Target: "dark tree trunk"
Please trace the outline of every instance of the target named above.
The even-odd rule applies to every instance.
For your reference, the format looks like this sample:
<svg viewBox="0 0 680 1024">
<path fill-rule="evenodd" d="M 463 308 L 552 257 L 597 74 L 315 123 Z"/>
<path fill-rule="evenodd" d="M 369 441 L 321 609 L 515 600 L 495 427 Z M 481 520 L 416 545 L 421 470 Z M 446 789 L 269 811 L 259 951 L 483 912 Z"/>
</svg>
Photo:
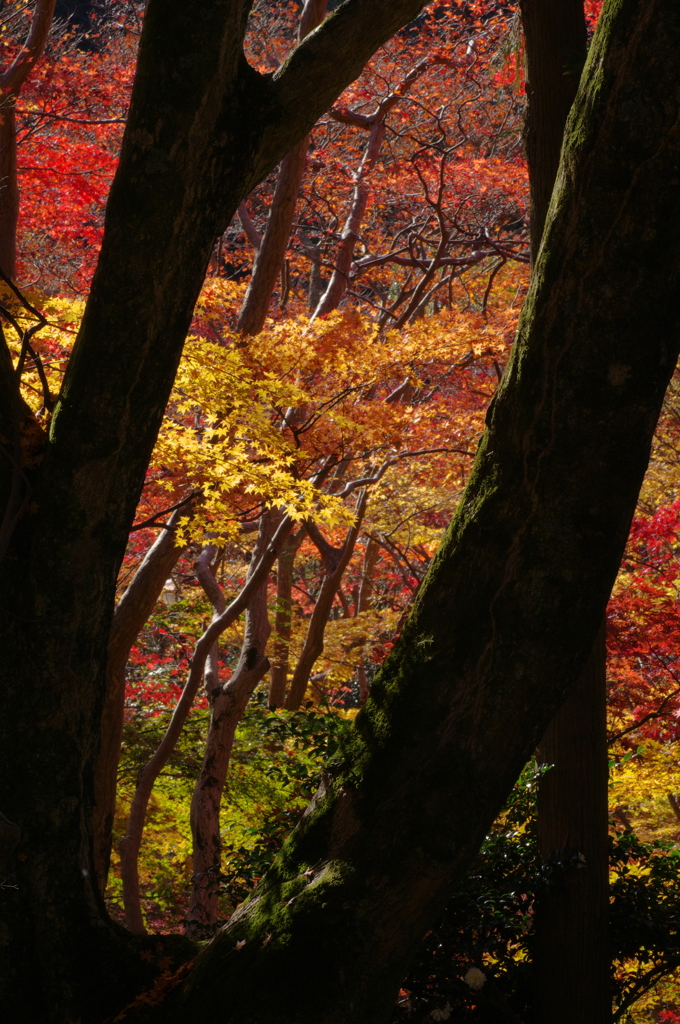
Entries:
<svg viewBox="0 0 680 1024">
<path fill-rule="evenodd" d="M 539 784 L 538 823 L 542 856 L 552 856 L 561 849 L 558 838 L 571 833 L 580 840 L 580 849 L 588 848 L 587 866 L 556 892 L 552 891 L 538 904 L 535 973 L 537 984 L 536 1024 L 560 1024 L 569 1020 L 582 1020 L 586 1024 L 606 1024 L 611 1018 L 608 912 L 609 907 L 606 709 L 606 649 L 603 626 L 582 678 L 548 729 L 539 747 L 539 761 L 556 766 Z M 586 57 L 586 26 L 582 0 L 521 0 L 522 21 L 526 41 L 528 102 L 525 129 L 525 139 L 530 178 L 531 211 L 530 220 L 532 265 L 536 262 L 559 161 L 564 129 Z M 585 756 L 580 784 L 575 788 L 574 763 L 584 752 L 580 743 L 585 733 L 593 746 Z"/>
<path fill-rule="evenodd" d="M 520 0 L 522 23 L 526 47 L 527 77 L 526 85 L 527 105 L 525 124 L 525 146 L 530 178 L 530 231 L 532 260 L 536 259 L 558 168 L 565 123 L 575 97 L 586 56 L 587 32 L 582 0 Z"/>
<path fill-rule="evenodd" d="M 555 766 L 541 779 L 538 801 L 538 840 L 540 853 L 545 862 L 562 862 L 563 868 L 556 866 L 552 884 L 537 906 L 534 960 L 535 994 L 535 1020 L 540 1024 L 601 1024 L 611 1019 L 608 883 L 608 754 L 606 732 L 606 643 L 603 623 L 585 672 L 547 729 L 540 746 L 540 761 Z"/>
<path fill-rule="evenodd" d="M 101 742 L 94 774 L 93 849 L 95 874 L 102 894 L 107 884 L 112 842 L 112 827 L 115 810 L 118 766 L 122 741 L 124 718 L 125 672 L 130 651 L 140 631 L 149 617 L 161 593 L 165 582 L 179 559 L 182 548 L 175 543 L 174 528 L 182 516 L 190 510 L 185 506 L 175 511 L 146 554 L 133 579 L 116 606 L 108 646 L 106 697 L 101 720 Z"/>
<path fill-rule="evenodd" d="M 269 307 L 270 300 L 279 275 L 284 273 L 285 265 L 284 258 L 289 242 L 296 204 L 306 165 L 309 136 L 307 136 L 286 154 L 280 165 L 273 198 L 265 230 L 256 252 L 252 276 L 239 316 L 238 329 L 246 334 L 255 335 L 262 330 Z M 305 0 L 299 28 L 299 40 L 303 39 L 323 21 L 326 13 L 327 0 Z"/>
</svg>

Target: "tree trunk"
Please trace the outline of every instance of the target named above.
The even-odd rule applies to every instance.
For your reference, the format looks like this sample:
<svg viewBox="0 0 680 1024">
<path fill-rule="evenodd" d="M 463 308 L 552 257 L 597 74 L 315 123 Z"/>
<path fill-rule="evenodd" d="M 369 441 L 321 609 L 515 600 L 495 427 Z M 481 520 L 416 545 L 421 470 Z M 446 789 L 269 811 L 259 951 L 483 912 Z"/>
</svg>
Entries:
<svg viewBox="0 0 680 1024">
<path fill-rule="evenodd" d="M 263 327 L 277 278 L 283 272 L 285 253 L 289 242 L 295 209 L 306 164 L 309 136 L 307 136 L 286 154 L 280 166 L 273 198 L 265 230 L 256 253 L 252 275 L 238 320 L 238 329 L 248 335 L 258 334 Z M 302 14 L 298 34 L 300 40 L 320 25 L 326 14 L 327 0 L 306 0 Z"/>
<path fill-rule="evenodd" d="M 292 591 L 295 556 L 305 536 L 305 529 L 300 529 L 296 535 L 289 537 L 279 556 L 277 574 L 277 590 L 272 657 L 271 663 L 268 702 L 270 709 L 280 708 L 284 705 L 288 680 L 290 641 L 292 622 Z"/>
<path fill-rule="evenodd" d="M 19 210 L 19 190 L 17 176 L 17 150 L 15 105 L 22 88 L 34 66 L 44 51 L 52 22 L 55 4 L 55 0 L 37 0 L 28 36 L 22 48 L 10 67 L 0 74 L 0 268 L 8 278 L 14 279 L 16 275 L 16 245 Z"/>
<path fill-rule="evenodd" d="M 244 637 L 240 658 L 232 678 L 213 694 L 210 725 L 202 768 L 193 795 L 191 809 L 191 824 L 193 840 L 193 869 L 192 888 L 186 926 L 187 933 L 196 938 L 203 938 L 210 934 L 218 918 L 218 902 L 221 862 L 220 805 L 228 771 L 235 733 L 252 693 L 269 668 L 269 662 L 265 656 L 266 644 L 271 630 L 267 613 L 267 582 L 266 578 L 252 597 L 247 610 Z M 250 566 L 255 567 L 271 542 L 272 513 L 265 513 L 262 517 L 257 540 Z"/>
<path fill-rule="evenodd" d="M 536 911 L 536 1024 L 560 1024 L 579 1019 L 584 1024 L 604 1024 L 611 1020 L 610 965 L 608 930 L 609 905 L 606 706 L 606 645 L 603 626 L 582 678 L 549 727 L 539 746 L 539 760 L 555 767 L 539 784 L 538 821 L 541 856 L 569 855 L 568 846 L 586 853 L 586 868 L 570 875 L 538 901 Z M 532 265 L 536 261 L 557 170 L 567 116 L 576 95 L 579 78 L 586 56 L 586 26 L 582 0 L 521 0 L 522 20 L 526 43 L 528 104 L 525 126 L 525 140 L 530 178 L 531 211 L 530 220 Z"/>
<path fill-rule="evenodd" d="M 364 487 L 357 503 L 355 524 L 350 528 L 341 550 L 333 549 L 334 557 L 326 563 L 323 581 L 310 620 L 304 644 L 292 677 L 285 703 L 286 710 L 295 710 L 299 708 L 303 700 L 314 664 L 323 652 L 324 644 L 324 632 L 335 596 L 341 583 L 342 577 L 352 556 L 361 527 L 368 497 L 367 491 Z"/>
<path fill-rule="evenodd" d="M 608 875 L 608 755 L 606 729 L 606 644 L 604 623 L 599 631 L 587 668 L 544 734 L 539 750 L 540 763 L 554 765 L 540 781 L 538 801 L 538 840 L 540 853 L 545 862 L 562 862 L 565 866 L 555 868 L 550 887 L 537 904 L 534 949 L 535 1019 L 538 1024 L 601 1024 L 611 1020 Z"/>
<path fill-rule="evenodd" d="M 106 673 L 106 694 L 101 723 L 101 744 L 97 759 L 94 776 L 93 836 L 95 874 L 102 894 L 106 886 L 109 870 L 117 785 L 117 772 L 122 741 L 124 718 L 125 670 L 131 649 L 140 631 L 150 616 L 161 593 L 165 582 L 176 564 L 183 549 L 175 543 L 174 530 L 180 518 L 188 514 L 190 506 L 186 505 L 172 513 L 167 525 L 147 552 L 133 579 L 116 606 L 109 640 Z"/>
<path fill-rule="evenodd" d="M 524 137 L 530 180 L 530 231 L 532 262 L 536 259 L 558 168 L 566 121 L 576 94 L 587 51 L 587 32 L 582 0 L 521 0 L 520 4 L 526 48 L 527 78 L 526 85 L 527 103 Z"/>
</svg>

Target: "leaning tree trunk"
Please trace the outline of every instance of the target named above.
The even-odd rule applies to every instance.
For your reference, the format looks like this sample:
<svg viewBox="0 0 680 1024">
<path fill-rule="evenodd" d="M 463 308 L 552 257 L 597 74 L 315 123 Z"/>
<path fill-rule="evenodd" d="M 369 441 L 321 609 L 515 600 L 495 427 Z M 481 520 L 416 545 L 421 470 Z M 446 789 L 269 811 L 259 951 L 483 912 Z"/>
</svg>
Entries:
<svg viewBox="0 0 680 1024">
<path fill-rule="evenodd" d="M 490 827 L 522 766 L 586 666 L 614 582 L 649 455 L 654 428 L 680 347 L 680 313 L 676 300 L 680 274 L 680 191 L 677 186 L 680 140 L 677 104 L 680 10 L 674 0 L 617 0 L 602 16 L 573 111 L 548 224 L 512 356 L 492 405 L 471 478 L 457 513 L 418 593 L 409 620 L 380 672 L 341 754 L 330 764 L 313 804 L 256 892 L 199 958 L 164 1010 L 165 1019 L 189 1024 L 221 1015 L 228 1024 L 375 1024 L 388 1018 L 410 951 L 437 914 Z"/>
<path fill-rule="evenodd" d="M 325 629 L 335 597 L 341 584 L 343 575 L 352 556 L 358 538 L 366 507 L 368 495 L 366 487 L 360 493 L 355 514 L 355 522 L 349 530 L 341 549 L 335 549 L 326 543 L 323 556 L 325 570 L 321 587 L 309 623 L 305 640 L 292 677 L 284 705 L 287 710 L 297 710 L 303 701 L 314 664 L 323 653 Z"/>
<path fill-rule="evenodd" d="M 270 300 L 278 277 L 282 271 L 285 255 L 289 242 L 297 200 L 306 165 L 309 137 L 307 136 L 286 154 L 280 165 L 273 197 L 264 233 L 257 248 L 252 275 L 238 320 L 238 329 L 247 335 L 255 335 L 262 330 L 269 307 Z M 322 22 L 326 14 L 327 0 L 306 0 L 301 17 L 298 36 L 301 41 Z"/>
<path fill-rule="evenodd" d="M 102 714 L 101 743 L 95 768 L 93 822 L 94 869 L 102 894 L 107 884 L 112 843 L 112 828 L 116 802 L 117 778 L 124 724 L 125 671 L 131 648 L 158 601 L 165 582 L 179 559 L 183 548 L 175 542 L 175 528 L 181 517 L 188 515 L 189 509 L 187 504 L 174 512 L 154 543 L 149 549 L 131 582 L 116 606 L 108 646 L 106 698 Z"/>
</svg>

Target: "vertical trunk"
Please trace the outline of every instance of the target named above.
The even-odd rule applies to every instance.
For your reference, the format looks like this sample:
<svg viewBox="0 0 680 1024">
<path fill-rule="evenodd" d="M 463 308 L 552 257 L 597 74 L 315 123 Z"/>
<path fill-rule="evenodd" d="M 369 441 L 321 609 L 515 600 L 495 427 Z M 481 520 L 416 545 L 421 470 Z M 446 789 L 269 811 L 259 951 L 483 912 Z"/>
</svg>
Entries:
<svg viewBox="0 0 680 1024">
<path fill-rule="evenodd" d="M 609 988 L 606 710 L 605 705 L 606 650 L 603 627 L 580 682 L 550 726 L 539 747 L 540 760 L 555 766 L 539 785 L 538 828 L 542 856 L 585 852 L 586 867 L 566 875 L 537 905 L 536 975 L 538 1024 L 558 1024 L 575 1019 L 587 1024 L 604 1024 L 612 1018 Z M 566 120 L 575 96 L 586 55 L 586 29 L 582 0 L 522 0 L 522 18 L 526 42 L 528 102 L 525 139 L 530 176 L 531 213 L 530 218 L 532 264 L 536 261 L 557 170 Z"/>
<path fill-rule="evenodd" d="M 102 720 L 101 744 L 95 768 L 93 822 L 94 864 L 100 892 L 104 891 L 108 877 L 111 849 L 111 832 L 115 808 L 117 773 L 123 731 L 125 680 L 125 670 L 131 648 L 157 602 L 165 582 L 180 556 L 182 548 L 175 543 L 174 528 L 182 515 L 186 515 L 189 507 L 185 506 L 173 513 L 167 525 L 147 552 L 132 581 L 116 606 L 109 641 L 106 674 L 106 689 Z"/>
<path fill-rule="evenodd" d="M 55 4 L 55 0 L 37 0 L 28 35 L 24 44 L 10 67 L 0 75 L 0 269 L 12 280 L 16 274 L 16 239 L 19 209 L 19 193 L 17 177 L 16 128 L 15 109 L 16 101 L 27 78 L 44 51 L 52 22 Z"/>
<path fill-rule="evenodd" d="M 247 611 L 243 644 L 238 664 L 229 682 L 214 692 L 210 725 L 202 769 L 194 791 L 191 809 L 191 824 L 193 840 L 193 868 L 192 891 L 186 925 L 187 934 L 197 938 L 205 937 L 217 922 L 221 859 L 220 818 L 220 803 L 225 784 L 236 729 L 254 689 L 270 667 L 264 652 L 270 631 L 267 609 L 267 583 L 266 578 L 252 597 Z M 253 570 L 270 543 L 272 528 L 272 514 L 267 512 L 262 518 L 251 564 Z"/>
<path fill-rule="evenodd" d="M 6 276 L 14 279 L 16 275 L 16 241 L 19 207 L 19 193 L 17 175 L 15 96 L 11 94 L 5 94 L 0 105 L 0 268 Z"/>
<path fill-rule="evenodd" d="M 262 330 L 278 275 L 285 274 L 285 253 L 288 246 L 298 196 L 306 165 L 309 135 L 303 140 L 293 147 L 281 162 L 267 224 L 255 257 L 252 276 L 239 317 L 238 330 L 253 336 Z M 325 17 L 327 0 L 306 0 L 300 23 L 299 35 L 300 41 L 321 23 Z M 282 278 L 282 306 L 284 306 L 285 286 Z"/>
<path fill-rule="evenodd" d="M 288 678 L 290 641 L 292 621 L 292 597 L 293 571 L 296 554 L 304 538 L 305 532 L 302 528 L 296 535 L 290 537 L 284 546 L 278 559 L 277 590 L 272 659 L 270 673 L 270 682 L 268 698 L 269 707 L 273 709 L 284 706 Z"/>
<path fill-rule="evenodd" d="M 582 0 L 521 0 L 522 23 L 526 47 L 527 73 L 527 108 L 525 126 L 525 147 L 530 177 L 530 229 L 532 261 L 537 255 L 558 167 L 566 119 L 575 97 L 586 54 L 587 33 Z"/>
<path fill-rule="evenodd" d="M 554 859 L 568 862 L 568 866 L 557 867 L 553 882 L 537 906 L 534 963 L 535 989 L 535 1019 L 538 1024 L 600 1024 L 611 1021 L 612 1008 L 609 978 L 610 962 L 608 906 L 608 756 L 606 734 L 605 628 L 602 624 L 586 670 L 548 728 L 540 744 L 540 761 L 554 765 L 541 780 L 538 801 L 538 838 L 540 854 L 548 862 Z"/>
<path fill-rule="evenodd" d="M 374 576 L 380 548 L 376 539 L 371 535 L 368 540 L 364 556 L 361 579 L 356 602 L 356 613 L 358 614 L 368 609 L 372 604 Z M 357 673 L 359 688 L 359 703 L 363 706 L 368 696 L 369 688 L 364 655 L 364 649 L 362 646 Z"/>
</svg>

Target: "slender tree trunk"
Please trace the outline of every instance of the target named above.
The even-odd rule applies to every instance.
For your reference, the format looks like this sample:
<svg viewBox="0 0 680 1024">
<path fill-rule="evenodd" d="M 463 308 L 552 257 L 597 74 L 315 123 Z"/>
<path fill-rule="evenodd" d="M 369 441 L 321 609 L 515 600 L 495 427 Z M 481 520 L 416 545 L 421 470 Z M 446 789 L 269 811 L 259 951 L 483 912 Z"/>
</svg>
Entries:
<svg viewBox="0 0 680 1024">
<path fill-rule="evenodd" d="M 610 980 L 606 704 L 606 646 L 603 626 L 581 679 L 539 744 L 539 760 L 555 767 L 539 784 L 538 821 L 540 851 L 543 857 L 587 850 L 585 868 L 567 877 L 538 902 L 536 914 L 536 1024 L 560 1024 L 577 1020 L 587 1024 L 607 1024 L 611 1019 Z M 532 265 L 536 261 L 557 172 L 567 116 L 575 98 L 586 53 L 586 26 L 582 0 L 522 0 L 521 7 L 527 57 L 527 108 L 525 140 L 530 179 L 530 226 Z"/>
<path fill-rule="evenodd" d="M 132 581 L 116 606 L 109 641 L 106 674 L 106 694 L 102 717 L 101 744 L 95 768 L 94 787 L 93 834 L 95 872 L 102 894 L 107 884 L 112 841 L 111 832 L 115 809 L 118 767 L 122 739 L 124 716 L 125 671 L 130 651 L 140 631 L 148 619 L 162 591 L 164 584 L 178 560 L 183 548 L 175 543 L 174 530 L 180 518 L 187 515 L 190 510 L 188 505 L 173 513 L 167 525 L 147 552 Z"/>
<path fill-rule="evenodd" d="M 305 535 L 305 531 L 301 528 L 296 535 L 290 537 L 284 546 L 278 559 L 276 604 L 272 655 L 270 673 L 270 683 L 268 699 L 269 707 L 273 709 L 284 706 L 286 694 L 289 666 L 290 641 L 292 622 L 292 593 L 294 564 L 296 555 Z"/>
<path fill-rule="evenodd" d="M 372 125 L 364 154 L 355 176 L 355 183 L 351 208 L 342 231 L 336 259 L 336 264 L 327 286 L 313 314 L 315 318 L 327 314 L 337 308 L 347 288 L 353 259 L 369 197 L 369 187 L 368 178 L 377 161 L 385 134 L 384 120 L 380 119 Z"/>
<path fill-rule="evenodd" d="M 265 230 L 256 252 L 252 275 L 238 320 L 238 329 L 249 336 L 261 332 L 269 307 L 269 303 L 279 275 L 285 274 L 285 255 L 289 242 L 295 209 L 306 164 L 309 136 L 293 147 L 280 164 L 274 193 Z M 301 41 L 322 22 L 326 14 L 327 0 L 306 0 L 301 18 L 298 36 Z M 282 283 L 282 300 L 284 295 L 284 288 Z"/>
<path fill-rule="evenodd" d="M 213 692 L 210 726 L 202 768 L 193 795 L 191 809 L 191 824 L 193 840 L 193 873 L 190 903 L 186 924 L 187 933 L 196 938 L 205 938 L 217 922 L 221 862 L 220 805 L 228 771 L 235 733 L 252 693 L 269 668 L 265 653 L 270 627 L 267 611 L 267 582 L 266 578 L 253 595 L 247 609 L 244 637 L 240 658 L 233 675 L 227 683 Z M 255 566 L 271 542 L 272 514 L 267 512 L 262 518 L 251 565 Z"/>
<path fill-rule="evenodd" d="M 37 0 L 27 38 L 21 50 L 9 68 L 0 74 L 0 267 L 7 277 L 14 279 L 16 275 L 16 243 L 19 212 L 19 191 L 17 175 L 16 102 L 24 84 L 34 66 L 44 51 L 51 27 L 56 0 Z"/>
<path fill-rule="evenodd" d="M 373 598 L 374 577 L 380 550 L 380 546 L 375 538 L 371 535 L 368 539 L 365 551 L 361 577 L 356 604 L 356 611 L 357 615 L 371 607 Z M 360 658 L 357 670 L 357 675 L 359 686 L 359 703 L 363 706 L 368 696 L 369 690 L 363 645 L 360 652 Z"/>
<path fill-rule="evenodd" d="M 314 664 L 323 652 L 325 629 L 334 599 L 341 582 L 345 570 L 353 554 L 365 512 L 368 494 L 367 490 L 363 488 L 357 503 L 355 523 L 348 532 L 345 542 L 339 551 L 335 550 L 332 559 L 327 561 L 326 570 L 309 624 L 304 644 L 291 680 L 290 686 L 285 702 L 285 709 L 292 710 L 299 708 L 303 700 Z"/>
<path fill-rule="evenodd" d="M 608 754 L 606 734 L 606 643 L 603 623 L 585 671 L 548 728 L 540 744 L 540 762 L 554 765 L 540 781 L 538 801 L 538 840 L 540 854 L 546 862 L 564 861 L 569 866 L 557 868 L 552 885 L 537 904 L 534 950 L 535 1018 L 538 1024 L 603 1024 L 611 1019 L 608 881 Z"/>
<path fill-rule="evenodd" d="M 586 56 L 587 32 L 582 0 L 520 0 L 522 23 L 526 46 L 527 78 L 526 86 L 527 104 L 524 137 L 530 180 L 530 232 L 532 260 L 536 259 L 558 168 L 566 120 L 574 100 Z"/>
<path fill-rule="evenodd" d="M 286 517 L 281 523 L 270 544 L 256 562 L 252 565 L 240 594 L 222 613 L 214 615 L 210 625 L 196 644 L 188 677 L 167 729 L 157 749 L 139 774 L 129 814 L 127 830 L 119 845 L 126 923 L 129 930 L 135 934 L 144 934 L 146 930 L 143 921 L 140 896 L 138 862 L 148 804 L 155 782 L 175 747 L 190 711 L 204 672 L 204 667 L 218 637 L 246 609 L 261 585 L 265 584 L 278 553 L 292 526 L 292 521 Z"/>
</svg>

